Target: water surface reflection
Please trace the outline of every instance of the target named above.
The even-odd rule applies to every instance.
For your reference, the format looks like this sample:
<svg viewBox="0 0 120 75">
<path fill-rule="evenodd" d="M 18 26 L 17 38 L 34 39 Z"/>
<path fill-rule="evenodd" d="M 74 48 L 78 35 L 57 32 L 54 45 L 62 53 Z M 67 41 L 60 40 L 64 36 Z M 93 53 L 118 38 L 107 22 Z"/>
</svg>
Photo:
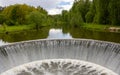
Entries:
<svg viewBox="0 0 120 75">
<path fill-rule="evenodd" d="M 49 32 L 48 39 L 72 39 L 72 35 L 71 37 L 70 33 L 64 33 L 63 34 L 62 29 L 50 29 Z"/>
<path fill-rule="evenodd" d="M 29 40 L 44 39 L 65 39 L 80 38 L 91 39 L 100 40 L 113 42 L 120 43 L 120 33 L 107 32 L 99 31 L 91 30 L 80 28 L 64 28 L 66 27 L 62 28 L 56 28 L 58 29 L 54 28 L 45 27 L 43 28 L 38 31 L 34 30 L 26 31 L 16 32 L 12 32 L 8 34 L 0 34 L 0 45 L 2 45 L 6 44 L 7 41 L 7 43 L 16 42 Z"/>
</svg>

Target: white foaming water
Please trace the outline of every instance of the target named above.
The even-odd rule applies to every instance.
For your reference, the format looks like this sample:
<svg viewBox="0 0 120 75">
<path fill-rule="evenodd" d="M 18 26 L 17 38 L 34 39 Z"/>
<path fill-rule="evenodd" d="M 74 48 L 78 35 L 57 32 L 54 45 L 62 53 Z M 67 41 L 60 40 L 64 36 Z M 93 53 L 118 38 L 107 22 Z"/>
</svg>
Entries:
<svg viewBox="0 0 120 75">
<path fill-rule="evenodd" d="M 0 73 L 2 73 L 10 69 L 20 65 L 35 61 L 47 59 L 74 59 L 81 60 L 97 64 L 102 66 L 106 68 L 111 70 L 117 74 L 120 75 L 120 44 L 113 43 L 109 42 L 97 41 L 93 40 L 81 39 L 61 39 L 57 40 L 50 39 L 52 40 L 39 40 L 23 42 L 12 44 L 7 45 L 5 46 L 1 46 L 0 49 Z M 61 74 L 61 72 L 57 73 L 60 74 Z M 48 73 L 47 70 L 46 73 Z M 98 75 L 100 74 L 95 74 Z"/>
<path fill-rule="evenodd" d="M 88 62 L 78 60 L 66 59 L 54 59 L 50 60 L 37 61 L 30 63 L 19 66 L 7 71 L 0 75 L 118 75 L 109 70 L 105 68 L 95 64 Z"/>
<path fill-rule="evenodd" d="M 0 40 L 0 46 L 5 45 L 9 44 L 7 43 L 9 42 L 5 42 L 2 40 Z"/>
</svg>

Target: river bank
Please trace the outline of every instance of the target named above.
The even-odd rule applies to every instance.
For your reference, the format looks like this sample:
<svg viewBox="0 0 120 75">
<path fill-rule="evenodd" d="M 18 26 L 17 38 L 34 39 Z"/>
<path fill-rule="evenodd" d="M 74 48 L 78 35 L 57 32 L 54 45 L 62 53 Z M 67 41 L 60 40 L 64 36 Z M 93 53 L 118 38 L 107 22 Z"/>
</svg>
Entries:
<svg viewBox="0 0 120 75">
<path fill-rule="evenodd" d="M 98 31 L 102 31 L 113 32 L 120 32 L 120 26 L 111 25 L 107 25 L 95 24 L 89 23 L 85 23 L 82 27 L 86 29 Z"/>
<path fill-rule="evenodd" d="M 31 25 L 19 25 L 17 26 L 1 26 L 0 29 L 0 33 L 13 32 L 17 32 L 21 31 L 28 30 L 32 29 L 34 27 Z"/>
<path fill-rule="evenodd" d="M 102 31 L 105 32 L 103 31 L 107 32 L 105 31 L 110 32 L 120 32 L 120 26 L 104 25 L 96 24 L 84 23 L 86 24 L 82 25 L 82 28 L 90 30 L 98 31 Z M 5 33 L 14 32 L 18 32 L 22 31 L 31 30 L 35 29 L 35 26 L 33 25 L 24 25 L 10 26 L 2 26 L 1 24 L 0 29 L 0 33 Z"/>
</svg>

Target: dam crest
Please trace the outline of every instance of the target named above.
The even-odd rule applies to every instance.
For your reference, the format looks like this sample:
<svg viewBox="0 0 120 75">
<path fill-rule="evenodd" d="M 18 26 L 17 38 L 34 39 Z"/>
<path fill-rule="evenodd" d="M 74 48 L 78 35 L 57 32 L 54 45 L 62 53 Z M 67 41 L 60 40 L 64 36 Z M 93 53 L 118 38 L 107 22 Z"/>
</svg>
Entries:
<svg viewBox="0 0 120 75">
<path fill-rule="evenodd" d="M 44 40 L 46 39 L 40 39 L 42 40 L 25 41 L 17 43 L 10 44 L 3 46 L 0 47 L 0 73 L 9 72 L 6 70 L 9 70 L 16 67 L 20 65 L 26 64 L 32 62 L 34 62 L 36 65 L 37 63 L 33 61 L 38 61 L 46 60 L 46 61 L 54 63 L 54 66 L 56 65 L 55 63 L 59 63 L 61 59 L 61 63 L 66 62 L 71 64 L 69 65 L 76 65 L 80 67 L 79 65 L 72 63 L 76 61 L 77 63 L 79 59 L 79 64 L 84 62 L 85 63 L 90 62 L 88 63 L 91 63 L 87 65 L 94 67 L 98 65 L 101 66 L 99 70 L 98 68 L 94 69 L 92 67 L 92 71 L 91 72 L 91 67 L 90 70 L 84 71 L 86 70 L 82 71 L 81 70 L 81 74 L 82 72 L 88 73 L 86 72 L 92 73 L 93 72 L 97 73 L 94 75 L 116 75 L 116 74 L 120 75 L 120 44 L 109 42 L 101 41 L 86 39 L 50 39 Z M 104 69 L 114 72 L 114 74 L 107 74 L 107 72 L 106 70 L 106 74 L 102 74 L 103 71 L 101 70 Z M 64 74 L 60 71 L 58 75 L 66 75 L 68 74 Z M 74 74 L 76 75 L 80 75 L 80 72 L 78 72 L 76 70 L 73 70 L 78 73 Z M 87 67 L 89 66 L 83 66 L 84 69 L 89 68 Z M 90 74 L 85 74 L 83 73 L 84 75 L 92 75 Z M 48 75 L 55 75 L 53 74 L 45 74 Z M 25 75 L 23 74 L 17 74 L 20 75 Z M 38 74 L 32 74 L 35 75 L 40 75 Z M 71 75 L 73 74 L 69 74 L 67 75 Z M 45 67 L 47 67 L 46 66 L 44 63 Z M 94 64 L 90 65 L 92 63 Z M 54 59 L 55 61 L 52 60 Z M 46 64 L 48 65 L 50 64 Z M 61 69 L 63 69 L 62 67 Z M 45 75 L 44 73 L 43 75 Z M 67 60 L 69 61 L 66 61 Z M 95 64 L 97 65 L 94 65 Z M 50 66 L 47 66 L 48 67 Z M 101 68 L 102 66 L 102 69 Z"/>
</svg>

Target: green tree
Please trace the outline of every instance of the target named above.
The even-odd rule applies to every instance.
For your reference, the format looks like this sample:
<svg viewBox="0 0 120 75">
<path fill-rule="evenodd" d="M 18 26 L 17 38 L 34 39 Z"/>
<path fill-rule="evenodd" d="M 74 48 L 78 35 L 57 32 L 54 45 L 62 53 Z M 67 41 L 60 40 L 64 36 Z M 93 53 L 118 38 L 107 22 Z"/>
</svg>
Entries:
<svg viewBox="0 0 120 75">
<path fill-rule="evenodd" d="M 76 0 L 73 5 L 72 10 L 75 11 L 77 10 L 78 13 L 79 11 L 84 22 L 86 22 L 86 21 L 85 17 L 88 11 L 89 11 L 90 5 L 90 1 L 88 0 Z"/>
<path fill-rule="evenodd" d="M 3 14 L 5 15 L 7 19 L 6 22 L 7 25 L 16 25 L 21 24 L 19 25 L 26 24 L 26 15 L 27 15 L 34 11 L 37 11 L 47 15 L 47 12 L 43 9 L 41 7 L 41 10 L 39 6 L 39 8 L 32 7 L 34 6 L 29 6 L 25 4 L 14 4 L 16 5 L 11 5 L 5 8 L 2 13 Z"/>
<path fill-rule="evenodd" d="M 94 17 L 96 13 L 95 4 L 94 0 L 91 2 L 91 5 L 88 12 L 85 17 L 86 19 L 87 24 L 88 23 L 92 23 L 94 19 Z"/>
<path fill-rule="evenodd" d="M 67 10 L 63 10 L 62 13 L 62 21 L 66 24 L 70 21 L 68 20 L 69 18 L 69 12 Z"/>
<path fill-rule="evenodd" d="M 75 12 L 77 13 L 71 13 L 70 16 L 70 25 L 73 27 L 81 27 L 79 26 L 83 25 L 83 21 L 81 16 L 79 12 Z"/>
<path fill-rule="evenodd" d="M 78 27 L 82 25 L 84 20 L 83 17 L 83 13 L 82 15 L 83 8 L 84 8 L 82 3 L 84 3 L 84 1 L 82 0 L 78 1 L 76 0 L 73 5 L 73 6 L 70 10 L 68 16 L 68 22 L 70 23 L 67 23 L 71 25 L 70 26 L 74 27 Z"/>
<path fill-rule="evenodd" d="M 109 19 L 112 25 L 120 25 L 120 0 L 110 0 L 109 7 L 110 16 L 108 17 L 111 19 Z"/>
<path fill-rule="evenodd" d="M 1 14 L 0 15 L 0 24 L 3 24 L 6 20 L 6 19 L 5 15 Z"/>
<path fill-rule="evenodd" d="M 34 11 L 30 13 L 27 17 L 27 19 L 28 19 L 30 23 L 34 24 L 36 29 L 39 30 L 40 27 L 45 26 L 43 25 L 46 19 L 46 15 L 37 11 Z"/>
<path fill-rule="evenodd" d="M 94 17 L 94 22 L 98 23 L 99 24 L 109 24 L 109 14 L 108 9 L 109 1 L 111 0 L 95 0 L 96 12 L 95 19 Z"/>
<path fill-rule="evenodd" d="M 54 21 L 52 17 L 48 15 L 44 21 L 45 22 L 43 22 L 45 26 L 50 26 L 54 24 Z"/>
<path fill-rule="evenodd" d="M 37 8 L 38 11 L 47 15 L 48 14 L 46 10 L 39 6 Z"/>
</svg>

